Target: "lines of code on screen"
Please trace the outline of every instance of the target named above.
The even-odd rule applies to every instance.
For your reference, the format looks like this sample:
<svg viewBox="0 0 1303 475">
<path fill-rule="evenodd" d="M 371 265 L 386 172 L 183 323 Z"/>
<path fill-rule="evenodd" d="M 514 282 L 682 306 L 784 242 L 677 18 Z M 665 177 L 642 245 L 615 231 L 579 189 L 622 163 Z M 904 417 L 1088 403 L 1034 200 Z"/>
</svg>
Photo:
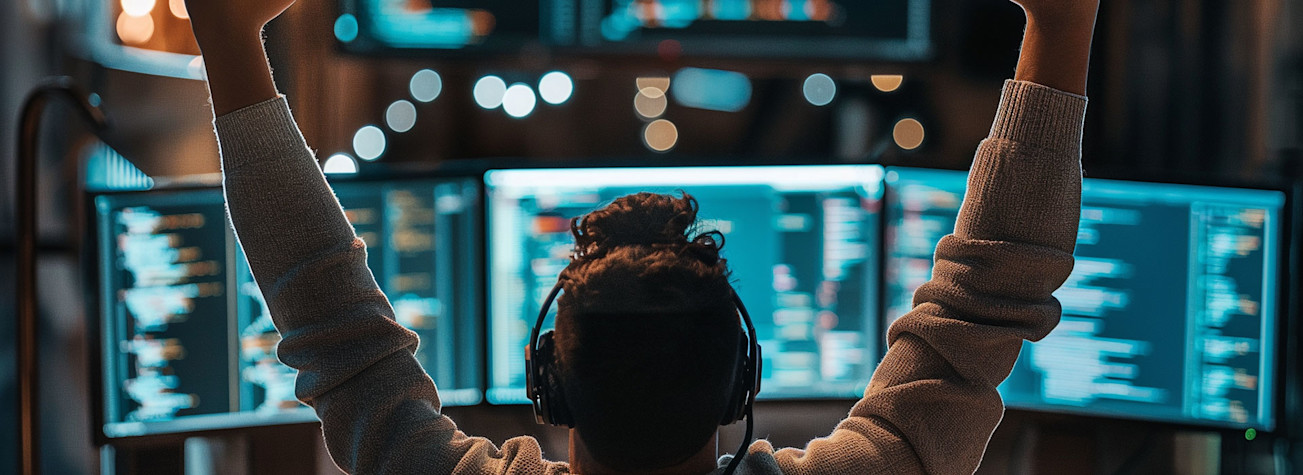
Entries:
<svg viewBox="0 0 1303 475">
<path fill-rule="evenodd" d="M 1086 179 L 1083 186 L 1083 202 L 1073 273 L 1056 295 L 1063 307 L 1062 323 L 1042 342 L 1026 344 L 1010 378 L 999 389 L 1009 407 L 1233 427 L 1272 428 L 1278 286 L 1277 281 L 1283 192 Z M 889 318 L 897 318 L 909 310 L 914 289 L 930 277 L 933 251 L 941 238 L 952 231 L 965 190 L 966 173 L 907 169 L 888 169 L 886 284 Z"/>
<path fill-rule="evenodd" d="M 295 371 L 279 362 L 274 351 L 280 339 L 263 296 L 227 223 L 220 189 L 102 195 L 96 198 L 100 264 L 103 431 L 108 438 L 314 421 L 316 417 L 294 397 Z M 478 226 L 476 184 L 453 182 L 390 186 L 346 184 L 336 186 L 337 194 L 357 232 L 369 245 L 369 265 L 394 305 L 396 320 L 421 335 L 422 345 L 416 356 L 440 387 L 444 405 L 474 404 L 480 401 L 478 330 L 475 293 L 479 274 L 474 252 Z"/>
<path fill-rule="evenodd" d="M 729 259 L 734 285 L 752 317 L 764 349 L 763 398 L 859 397 L 878 359 L 877 245 L 881 168 L 874 166 L 840 167 L 762 167 L 650 169 L 594 169 L 493 171 L 487 175 L 490 230 L 490 376 L 489 401 L 495 403 L 524 403 L 524 349 L 541 304 L 568 262 L 573 245 L 569 221 L 622 196 L 643 191 L 670 193 L 684 190 L 700 201 L 700 231 L 717 230 L 725 236 L 724 258 Z M 551 328 L 555 306 L 544 328 Z"/>
</svg>

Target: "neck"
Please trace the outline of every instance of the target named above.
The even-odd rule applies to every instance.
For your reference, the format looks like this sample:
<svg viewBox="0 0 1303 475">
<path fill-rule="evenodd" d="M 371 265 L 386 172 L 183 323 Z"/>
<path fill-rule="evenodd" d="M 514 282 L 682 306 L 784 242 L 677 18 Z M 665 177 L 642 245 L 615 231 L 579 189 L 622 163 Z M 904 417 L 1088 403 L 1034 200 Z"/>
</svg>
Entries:
<svg viewBox="0 0 1303 475">
<path fill-rule="evenodd" d="M 712 436 L 698 452 L 687 459 L 672 466 L 650 470 L 631 472 L 625 472 L 607 468 L 592 458 L 576 429 L 571 429 L 569 435 L 569 465 L 572 473 L 588 475 L 669 475 L 690 473 L 701 474 L 709 473 L 718 467 L 718 433 Z"/>
</svg>

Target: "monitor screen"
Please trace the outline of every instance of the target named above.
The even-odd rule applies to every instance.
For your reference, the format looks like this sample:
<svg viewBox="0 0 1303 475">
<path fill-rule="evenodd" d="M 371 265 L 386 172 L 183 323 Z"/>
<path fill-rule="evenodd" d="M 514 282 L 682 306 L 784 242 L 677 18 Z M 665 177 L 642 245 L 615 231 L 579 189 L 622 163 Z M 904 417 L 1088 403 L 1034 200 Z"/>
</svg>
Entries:
<svg viewBox="0 0 1303 475">
<path fill-rule="evenodd" d="M 1276 191 L 1086 179 L 1083 186 L 1083 200 L 1074 271 L 1056 295 L 1063 307 L 1062 323 L 1042 342 L 1026 343 L 1010 377 L 999 389 L 1008 407 L 1233 428 L 1273 430 L 1280 262 L 1284 255 L 1283 225 L 1284 193 Z M 888 318 L 897 318 L 909 309 L 913 291 L 930 277 L 933 250 L 941 238 L 952 231 L 966 185 L 966 173 L 895 168 L 887 169 L 886 281 Z"/>
<path fill-rule="evenodd" d="M 95 199 L 99 263 L 99 330 L 101 334 L 102 432 L 110 438 L 316 421 L 314 413 L 294 399 L 294 371 L 278 362 L 274 351 L 280 339 L 261 294 L 227 222 L 221 189 L 201 189 L 96 195 Z M 478 185 L 473 181 L 434 181 L 393 184 L 338 183 L 336 192 L 359 236 L 368 244 L 368 264 L 393 305 L 398 322 L 420 334 L 422 345 L 415 355 L 440 388 L 444 405 L 476 404 L 482 399 L 478 298 Z"/>
<path fill-rule="evenodd" d="M 580 24 L 583 28 L 579 39 L 584 46 L 627 52 L 664 53 L 664 42 L 670 41 L 687 56 L 774 56 L 911 60 L 924 58 L 930 50 L 930 0 L 851 1 L 840 0 L 580 0 Z"/>
<path fill-rule="evenodd" d="M 413 50 L 474 51 L 483 52 L 516 50 L 528 43 L 540 41 L 557 21 L 572 21 L 573 11 L 555 11 L 546 1 L 480 0 L 343 0 L 341 5 L 342 14 L 335 23 L 335 36 L 346 48 L 356 50 Z"/>
<path fill-rule="evenodd" d="M 877 297 L 877 259 L 882 168 L 875 166 L 807 166 L 799 167 L 724 167 L 516 170 L 491 171 L 486 175 L 489 229 L 489 403 L 526 403 L 524 349 L 544 298 L 568 262 L 573 245 L 569 222 L 621 196 L 644 191 L 667 193 L 683 190 L 699 199 L 701 230 L 716 230 L 726 235 L 723 253 L 733 272 L 734 287 L 748 308 L 764 349 L 762 398 L 808 398 L 859 397 L 879 359 L 880 322 Z M 555 307 L 544 328 L 551 328 Z"/>
</svg>

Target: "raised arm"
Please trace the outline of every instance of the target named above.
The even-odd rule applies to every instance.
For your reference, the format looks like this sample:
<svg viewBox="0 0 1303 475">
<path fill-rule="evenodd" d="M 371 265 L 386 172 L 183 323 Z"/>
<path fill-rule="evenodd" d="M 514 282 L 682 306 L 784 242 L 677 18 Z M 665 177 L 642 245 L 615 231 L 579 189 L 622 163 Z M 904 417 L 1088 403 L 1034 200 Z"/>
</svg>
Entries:
<svg viewBox="0 0 1303 475">
<path fill-rule="evenodd" d="M 277 94 L 261 39 L 263 26 L 291 5 L 294 0 L 186 0 L 192 24 L 205 59 L 221 151 L 227 207 L 237 235 L 282 338 L 277 349 L 278 358 L 298 371 L 295 396 L 313 407 L 321 420 L 328 450 L 336 464 L 350 473 L 554 472 L 565 466 L 544 462 L 537 442 L 528 438 L 511 439 L 500 450 L 485 439 L 467 437 L 442 413 L 436 387 L 414 358 L 418 336 L 394 322 L 393 311 L 366 264 L 366 247 L 356 236 L 299 131 L 284 99 Z"/>
<path fill-rule="evenodd" d="M 978 467 L 990 436 L 1003 416 L 1003 405 L 996 388 L 1010 373 L 1024 340 L 1040 340 L 1056 326 L 1062 309 L 1052 294 L 1070 275 L 1080 210 L 1081 175 L 1080 146 L 1085 107 L 1086 73 L 1097 0 L 1019 0 L 1029 19 L 1015 81 L 1008 82 L 989 137 L 980 144 L 972 165 L 967 192 L 954 233 L 944 238 L 937 249 L 932 280 L 916 290 L 913 310 L 894 323 L 888 333 L 888 351 L 862 398 L 832 435 L 811 442 L 805 450 L 785 449 L 774 453 L 772 461 L 786 473 L 972 473 Z M 759 442 L 750 449 L 756 465 L 769 464 L 767 443 Z"/>
</svg>

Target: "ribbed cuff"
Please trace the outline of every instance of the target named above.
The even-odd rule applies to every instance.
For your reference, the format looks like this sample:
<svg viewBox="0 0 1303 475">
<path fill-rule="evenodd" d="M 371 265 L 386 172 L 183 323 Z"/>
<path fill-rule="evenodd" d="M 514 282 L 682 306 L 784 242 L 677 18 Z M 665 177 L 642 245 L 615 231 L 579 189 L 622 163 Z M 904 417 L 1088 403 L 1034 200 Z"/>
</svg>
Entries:
<svg viewBox="0 0 1303 475">
<path fill-rule="evenodd" d="M 1054 151 L 1080 151 L 1082 140 L 1082 132 L 1087 104 L 1086 97 L 1062 91 L 1031 82 L 1010 80 L 1005 83 L 999 110 L 992 127 L 990 138 L 1008 140 L 1022 145 Z"/>
<path fill-rule="evenodd" d="M 293 155 L 284 152 L 306 148 L 306 143 L 295 122 L 284 95 L 216 117 L 214 122 L 217 133 L 224 170 L 231 170 L 254 161 L 271 160 Z"/>
</svg>

